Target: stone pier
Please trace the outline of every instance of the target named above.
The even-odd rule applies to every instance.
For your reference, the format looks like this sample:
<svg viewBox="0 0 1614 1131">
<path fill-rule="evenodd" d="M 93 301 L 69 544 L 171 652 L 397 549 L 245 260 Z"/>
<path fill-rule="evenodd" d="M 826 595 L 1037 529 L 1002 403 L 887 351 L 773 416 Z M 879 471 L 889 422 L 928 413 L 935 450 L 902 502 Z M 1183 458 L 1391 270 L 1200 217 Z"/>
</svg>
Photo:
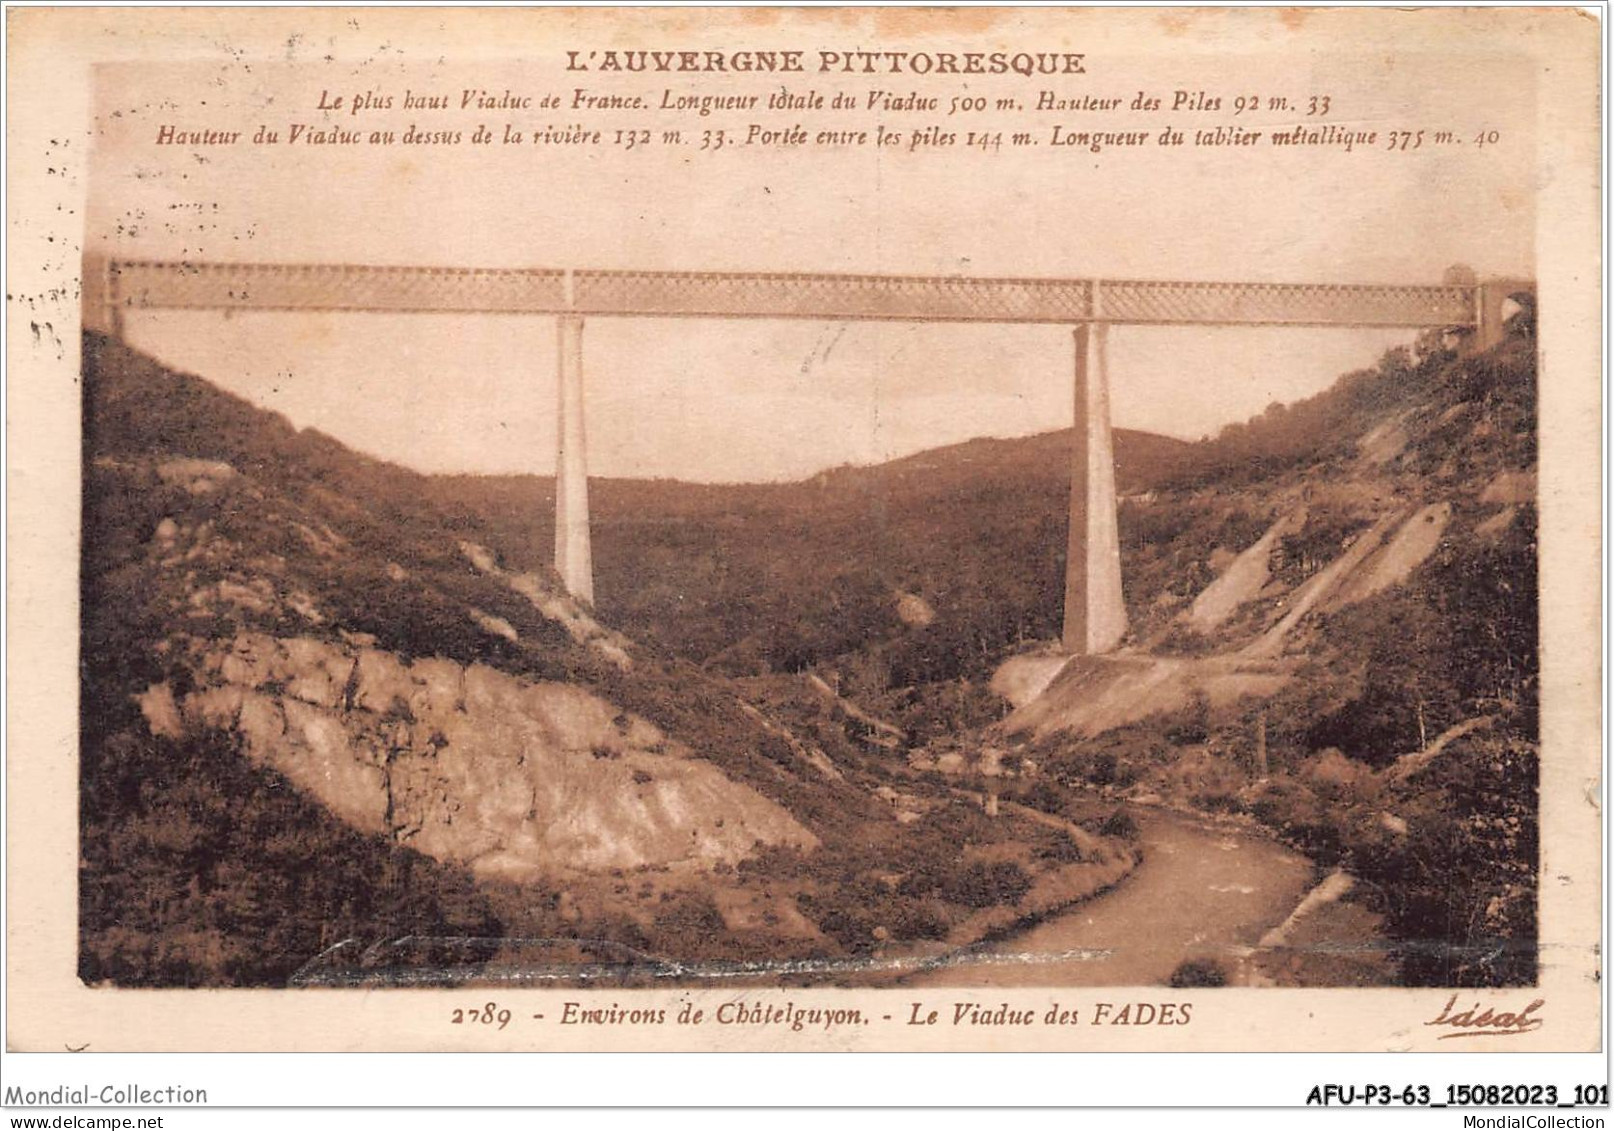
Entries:
<svg viewBox="0 0 1614 1131">
<path fill-rule="evenodd" d="M 583 317 L 563 314 L 557 321 L 558 359 L 558 411 L 556 483 L 555 568 L 569 593 L 590 605 L 594 600 L 587 474 L 582 357 Z"/>
<path fill-rule="evenodd" d="M 1074 365 L 1075 411 L 1063 637 L 1064 650 L 1074 654 L 1099 654 L 1114 650 L 1127 630 L 1122 592 L 1114 461 L 1109 408 L 1108 325 L 1097 323 L 1076 326 Z"/>
</svg>

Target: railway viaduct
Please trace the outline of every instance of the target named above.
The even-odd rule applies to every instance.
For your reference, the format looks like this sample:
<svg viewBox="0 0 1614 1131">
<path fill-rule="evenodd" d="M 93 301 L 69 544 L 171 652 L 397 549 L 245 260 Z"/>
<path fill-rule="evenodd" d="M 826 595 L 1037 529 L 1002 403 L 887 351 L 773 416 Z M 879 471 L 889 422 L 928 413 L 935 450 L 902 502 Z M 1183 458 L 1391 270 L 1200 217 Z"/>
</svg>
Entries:
<svg viewBox="0 0 1614 1131">
<path fill-rule="evenodd" d="M 365 265 L 113 260 L 102 271 L 101 310 L 87 309 L 87 320 L 120 337 L 128 314 L 143 310 L 420 312 L 543 316 L 556 318 L 559 372 L 555 568 L 571 594 L 592 603 L 593 580 L 584 417 L 584 328 L 591 318 L 805 319 L 819 321 L 955 322 L 1070 325 L 1075 414 L 1063 642 L 1070 653 L 1097 654 L 1114 651 L 1126 633 L 1110 414 L 1108 338 L 1112 327 L 1169 325 L 1444 328 L 1464 334 L 1470 348 L 1485 348 L 1501 340 L 1507 299 L 1536 288 L 1532 280 L 1474 280 L 1458 268 L 1441 285 L 1197 282 L 1080 279 L 370 266 Z"/>
</svg>

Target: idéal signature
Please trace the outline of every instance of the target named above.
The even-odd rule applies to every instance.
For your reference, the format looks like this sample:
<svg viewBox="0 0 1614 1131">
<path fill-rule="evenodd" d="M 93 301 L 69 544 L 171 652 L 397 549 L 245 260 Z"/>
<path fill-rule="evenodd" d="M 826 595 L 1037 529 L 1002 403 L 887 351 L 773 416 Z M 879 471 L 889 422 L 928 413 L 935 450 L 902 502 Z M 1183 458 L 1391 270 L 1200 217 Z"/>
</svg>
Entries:
<svg viewBox="0 0 1614 1131">
<path fill-rule="evenodd" d="M 1488 1006 L 1482 1010 L 1480 1001 L 1464 1011 L 1453 1013 L 1459 994 L 1453 994 L 1435 1019 L 1423 1023 L 1427 1026 L 1449 1026 L 1455 1031 L 1440 1034 L 1439 1040 L 1469 1037 L 1514 1036 L 1541 1028 L 1545 1022 L 1544 1018 L 1533 1015 L 1546 1004 L 1543 999 L 1536 999 L 1519 1011 L 1498 1011 Z"/>
</svg>

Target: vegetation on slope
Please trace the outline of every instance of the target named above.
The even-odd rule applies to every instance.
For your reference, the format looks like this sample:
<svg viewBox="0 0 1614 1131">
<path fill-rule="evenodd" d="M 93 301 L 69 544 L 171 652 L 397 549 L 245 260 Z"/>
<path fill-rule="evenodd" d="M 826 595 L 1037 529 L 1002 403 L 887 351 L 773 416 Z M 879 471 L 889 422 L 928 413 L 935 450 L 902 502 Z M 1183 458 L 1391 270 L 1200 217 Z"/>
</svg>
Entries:
<svg viewBox="0 0 1614 1131">
<path fill-rule="evenodd" d="M 1051 739 L 1034 752 L 1054 781 L 1171 799 L 1259 820 L 1319 859 L 1356 870 L 1401 946 L 1404 977 L 1418 983 L 1519 983 L 1533 979 L 1538 725 L 1535 344 L 1528 310 L 1500 347 L 1461 357 L 1433 334 L 1301 402 L 1278 406 L 1193 446 L 1118 432 L 1124 574 L 1131 645 L 1156 655 L 1220 655 L 1250 643 L 1285 611 L 1287 601 L 1389 513 L 1422 505 L 1451 508 L 1433 551 L 1400 581 L 1354 603 L 1318 609 L 1282 660 L 1299 671 L 1274 701 L 1214 713 L 1204 704 L 1092 739 Z M 1068 481 L 1065 433 L 1019 441 L 978 441 L 873 469 L 842 469 L 796 485 L 731 487 L 602 482 L 594 492 L 600 600 L 617 621 L 712 670 L 746 676 L 802 727 L 840 728 L 791 673 L 813 671 L 870 714 L 901 724 L 909 748 L 947 739 L 964 748 L 998 740 L 989 728 L 1006 709 L 983 685 L 998 663 L 1026 645 L 1056 638 L 1061 611 Z M 1271 582 L 1216 629 L 1202 633 L 1184 620 L 1192 601 L 1229 563 L 1287 515 L 1267 562 Z M 434 482 L 468 512 L 547 535 L 546 481 Z M 933 616 L 904 619 L 903 595 L 920 598 Z M 1257 726 L 1264 728 L 1265 772 L 1255 755 Z M 1414 774 L 1408 758 L 1441 751 Z"/>
<path fill-rule="evenodd" d="M 636 647 L 626 672 L 474 561 L 463 543 L 485 545 L 509 570 L 530 572 L 544 594 L 559 588 L 519 529 L 458 505 L 433 506 L 430 480 L 355 452 L 91 333 L 84 345 L 85 448 L 82 601 L 80 975 L 127 985 L 274 984 L 344 940 L 357 940 L 325 964 L 349 967 L 373 944 L 400 937 L 603 940 L 676 962 L 834 958 L 947 933 L 980 912 L 980 892 L 908 886 L 892 859 L 954 860 L 959 852 L 1003 842 L 1026 883 L 1072 864 L 1070 847 L 1014 815 L 981 826 L 967 800 L 936 784 L 896 780 L 841 732 L 822 730 L 836 771 L 817 769 L 811 745 L 728 682 L 652 646 Z M 490 882 L 382 836 L 356 833 L 273 771 L 251 761 L 232 732 L 191 727 L 164 737 L 136 701 L 159 684 L 186 694 L 200 650 L 250 633 L 300 637 L 494 667 L 519 677 L 575 684 L 656 725 L 738 782 L 782 805 L 824 844 L 798 859 L 777 852 L 738 872 L 695 879 L 667 872 L 559 876 L 524 885 Z M 457 961 L 528 960 L 490 942 L 452 951 Z M 1024 893 L 1017 882 L 1003 884 L 994 901 L 1012 907 Z M 443 964 L 429 948 L 413 961 Z"/>
<path fill-rule="evenodd" d="M 1507 343 L 1481 356 L 1458 357 L 1429 340 L 1417 354 L 1398 351 L 1308 403 L 1269 413 L 1209 445 L 1230 455 L 1159 489 L 1149 506 L 1122 509 L 1122 534 L 1134 634 L 1159 650 L 1201 655 L 1247 644 L 1282 611 L 1285 598 L 1343 552 L 1386 507 L 1442 502 L 1452 513 L 1433 552 L 1404 580 L 1356 603 L 1322 611 L 1288 661 L 1299 665 L 1290 684 L 1271 699 L 1214 712 L 1204 703 L 1091 739 L 1051 737 L 1036 750 L 1056 778 L 1251 816 L 1326 865 L 1342 865 L 1366 881 L 1364 897 L 1384 916 L 1398 948 L 1403 978 L 1414 984 L 1528 984 L 1535 976 L 1539 718 L 1534 344 L 1524 323 Z M 1298 505 L 1307 519 L 1274 546 L 1272 590 L 1208 636 L 1186 629 L 1179 615 L 1216 569 Z M 1382 460 L 1365 458 L 1366 439 L 1388 422 L 1395 427 L 1398 449 Z"/>
</svg>

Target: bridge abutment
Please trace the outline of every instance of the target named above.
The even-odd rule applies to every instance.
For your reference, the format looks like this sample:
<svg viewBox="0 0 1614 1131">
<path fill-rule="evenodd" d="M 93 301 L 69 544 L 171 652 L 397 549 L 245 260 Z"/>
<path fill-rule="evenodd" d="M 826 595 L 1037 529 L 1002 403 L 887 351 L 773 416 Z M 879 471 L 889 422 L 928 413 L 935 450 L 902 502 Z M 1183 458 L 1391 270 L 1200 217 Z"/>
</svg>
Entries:
<svg viewBox="0 0 1614 1131">
<path fill-rule="evenodd" d="M 1535 298 L 1536 286 L 1534 280 L 1516 279 L 1490 279 L 1478 285 L 1474 332 L 1471 336 L 1473 350 L 1480 351 L 1499 345 L 1506 337 L 1506 322 L 1510 313 L 1505 307 L 1514 294 L 1528 294 L 1531 300 Z"/>
</svg>

